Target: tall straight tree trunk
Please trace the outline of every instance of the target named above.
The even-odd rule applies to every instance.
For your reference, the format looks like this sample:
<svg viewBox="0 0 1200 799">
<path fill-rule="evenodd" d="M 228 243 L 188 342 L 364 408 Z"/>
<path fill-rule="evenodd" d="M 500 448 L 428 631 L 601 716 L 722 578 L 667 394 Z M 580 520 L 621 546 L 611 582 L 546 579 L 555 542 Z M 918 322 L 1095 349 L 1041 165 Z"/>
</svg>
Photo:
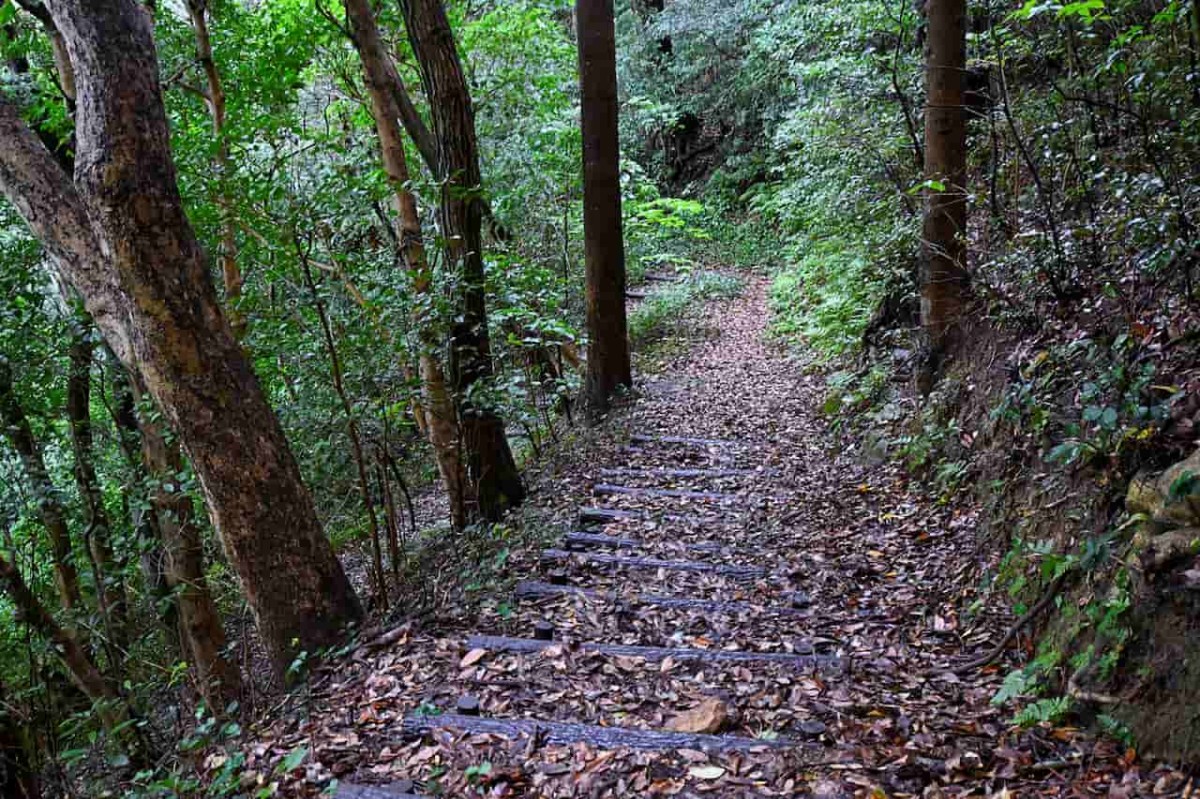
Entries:
<svg viewBox="0 0 1200 799">
<path fill-rule="evenodd" d="M 397 104 L 396 89 L 399 78 L 380 37 L 376 21 L 367 0 L 346 0 L 345 5 L 355 45 L 361 60 L 381 149 L 383 164 L 393 191 L 396 237 L 400 244 L 400 256 L 413 281 L 414 289 L 419 296 L 428 297 L 432 288 L 432 276 L 426 257 L 416 199 L 408 188 L 410 176 L 398 119 L 405 117 Z M 420 339 L 419 367 L 427 431 L 450 501 L 452 525 L 460 530 L 466 523 L 463 468 L 459 454 L 457 411 L 447 389 L 444 371 L 436 354 L 439 348 L 434 321 L 418 310 L 415 323 Z M 425 307 L 427 303 L 417 302 L 417 308 Z"/>
<path fill-rule="evenodd" d="M 921 317 L 928 350 L 920 381 L 922 390 L 928 391 L 938 373 L 952 334 L 960 320 L 968 287 L 966 239 L 967 198 L 966 183 L 966 122 L 964 104 L 964 80 L 966 65 L 966 0 L 927 0 L 925 147 L 925 176 L 929 184 L 925 191 L 921 280 Z"/>
<path fill-rule="evenodd" d="M 227 640 L 219 611 L 211 593 L 204 566 L 204 551 L 200 528 L 196 522 L 191 498 L 178 483 L 178 475 L 186 468 L 178 446 L 167 438 L 160 425 L 150 420 L 140 419 L 139 425 L 143 461 L 155 484 L 151 497 L 157 531 L 165 556 L 165 576 L 176 605 L 179 638 L 193 667 L 197 690 L 214 712 L 221 713 L 230 702 L 238 698 L 241 682 L 239 669 L 226 653 Z"/>
<path fill-rule="evenodd" d="M 484 208 L 472 102 L 452 31 L 441 0 L 400 0 L 409 38 L 420 67 L 422 81 L 431 109 L 440 172 L 443 176 L 440 215 L 449 260 L 457 272 L 457 319 L 452 329 L 449 368 L 450 383 L 457 403 L 462 446 L 466 461 L 468 515 L 473 518 L 494 522 L 524 499 L 524 488 L 505 434 L 504 423 L 495 411 L 473 398 L 480 384 L 493 376 L 487 313 L 481 226 Z"/>
<path fill-rule="evenodd" d="M 214 56 L 207 16 L 209 0 L 187 0 L 187 8 L 195 36 L 197 56 L 205 75 L 207 87 L 204 98 L 211 118 L 213 134 L 217 144 L 214 162 L 219 187 L 214 198 L 220 216 L 220 247 L 218 259 L 225 293 L 225 312 L 236 335 L 240 340 L 246 333 L 247 321 L 238 307 L 242 294 L 244 279 L 238 259 L 237 227 L 228 183 L 231 173 L 230 151 L 226 133 L 226 96 L 220 74 Z"/>
<path fill-rule="evenodd" d="M 582 109 L 584 188 L 584 223 L 588 343 L 586 395 L 592 415 L 605 412 L 615 391 L 633 385 L 626 317 L 626 277 L 620 185 L 617 83 L 613 0 L 577 0 L 577 13 Z"/>
<path fill-rule="evenodd" d="M 48 249 L 59 270 L 78 291 L 110 346 L 127 367 L 141 374 L 151 395 L 180 439 L 198 475 L 213 521 L 254 613 L 260 634 L 278 672 L 285 672 L 297 648 L 312 652 L 341 640 L 344 625 L 361 617 L 360 605 L 321 528 L 311 499 L 280 425 L 219 306 L 203 253 L 183 210 L 171 154 L 149 12 L 136 0 L 57 0 L 50 9 L 66 41 L 78 84 L 76 185 L 67 180 L 9 102 L 0 100 L 0 187 Z"/>
<path fill-rule="evenodd" d="M 42 451 L 15 393 L 11 368 L 4 358 L 0 356 L 0 421 L 4 435 L 18 454 L 26 477 L 38 508 L 40 519 L 47 532 L 52 554 L 56 588 L 62 608 L 69 611 L 82 607 L 81 595 L 67 520 L 67 513 L 57 488 L 53 483 L 46 467 Z"/>
<path fill-rule="evenodd" d="M 123 574 L 112 545 L 112 526 L 105 506 L 103 493 L 96 471 L 93 433 L 90 410 L 91 398 L 91 370 L 95 344 L 89 339 L 90 327 L 85 320 L 74 320 L 69 352 L 70 369 L 68 377 L 66 407 L 73 453 L 75 482 L 83 505 L 85 530 L 84 541 L 96 570 L 97 591 L 106 625 L 115 645 L 122 648 L 126 645 L 128 606 Z"/>
</svg>

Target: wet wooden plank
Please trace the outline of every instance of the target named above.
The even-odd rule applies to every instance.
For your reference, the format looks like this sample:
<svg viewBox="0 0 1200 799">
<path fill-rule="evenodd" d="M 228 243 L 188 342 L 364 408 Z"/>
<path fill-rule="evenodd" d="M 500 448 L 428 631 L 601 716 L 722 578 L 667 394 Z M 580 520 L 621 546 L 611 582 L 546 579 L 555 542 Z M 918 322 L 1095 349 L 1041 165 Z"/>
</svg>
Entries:
<svg viewBox="0 0 1200 799">
<path fill-rule="evenodd" d="M 659 520 L 699 526 L 719 524 L 721 520 L 716 518 L 711 518 L 695 515 L 663 513 L 659 514 L 646 511 L 632 511 L 620 509 L 600 507 L 586 507 L 579 510 L 579 523 L 583 525 L 593 524 L 604 525 L 628 520 L 639 521 Z"/>
<path fill-rule="evenodd" d="M 567 549 L 576 550 L 594 548 L 634 549 L 652 546 L 654 542 L 649 542 L 638 539 L 578 531 L 566 534 L 563 538 L 563 542 Z M 709 553 L 720 553 L 724 548 L 718 543 L 692 543 L 685 544 L 684 548 L 691 551 Z"/>
<path fill-rule="evenodd" d="M 767 571 L 762 567 L 732 564 L 717 564 L 701 561 L 690 561 L 635 557 L 588 552 L 571 552 L 566 550 L 548 549 L 541 554 L 542 562 L 556 562 L 565 561 L 612 567 L 640 570 L 658 570 L 716 574 L 737 577 L 754 578 L 766 576 Z"/>
<path fill-rule="evenodd" d="M 630 477 L 664 479 L 715 479 L 745 477 L 771 476 L 776 472 L 772 470 L 760 469 L 712 468 L 672 468 L 662 467 L 642 468 L 621 467 L 600 469 L 600 477 L 611 478 Z"/>
<path fill-rule="evenodd" d="M 578 645 L 578 650 L 608 657 L 623 657 L 642 658 L 649 662 L 658 662 L 670 658 L 678 662 L 722 663 L 730 662 L 747 663 L 771 663 L 807 669 L 841 665 L 841 659 L 834 656 L 817 654 L 798 654 L 774 652 L 758 652 L 746 650 L 700 649 L 677 647 L 659 647 L 596 643 L 589 642 Z M 554 646 L 568 646 L 562 642 L 486 635 L 473 635 L 467 641 L 467 648 L 520 653 L 536 653 Z"/>
<path fill-rule="evenodd" d="M 741 503 L 746 501 L 746 497 L 738 494 L 698 491 L 678 489 L 666 489 L 606 484 L 601 483 L 593 486 L 593 495 L 598 496 L 643 496 L 659 498 L 687 499 L 714 502 L 725 504 Z"/>
<path fill-rule="evenodd" d="M 682 610 L 692 610 L 710 613 L 728 613 L 732 614 L 759 613 L 765 616 L 781 615 L 786 616 L 808 616 L 808 612 L 802 607 L 787 607 L 767 605 L 757 605 L 747 602 L 707 600 L 641 594 L 625 595 L 614 592 L 604 592 L 568 585 L 557 585 L 536 581 L 522 581 L 514 588 L 514 596 L 518 599 L 537 599 L 568 595 L 578 595 L 599 600 L 614 601 L 621 600 L 631 604 Z"/>
<path fill-rule="evenodd" d="M 407 738 L 420 738 L 442 729 L 469 734 L 487 734 L 511 738 L 535 738 L 541 743 L 555 745 L 587 744 L 596 749 L 630 749 L 650 751 L 687 749 L 711 752 L 795 747 L 801 745 L 787 739 L 770 740 L 724 735 L 707 735 L 527 719 L 505 719 L 474 717 L 447 714 L 438 716 L 406 716 L 402 723 L 402 733 Z"/>
<path fill-rule="evenodd" d="M 407 780 L 401 783 L 396 783 L 390 786 L 366 785 L 359 785 L 348 783 L 340 783 L 336 795 L 336 799 L 424 799 L 418 795 L 412 792 L 412 782 Z"/>
</svg>

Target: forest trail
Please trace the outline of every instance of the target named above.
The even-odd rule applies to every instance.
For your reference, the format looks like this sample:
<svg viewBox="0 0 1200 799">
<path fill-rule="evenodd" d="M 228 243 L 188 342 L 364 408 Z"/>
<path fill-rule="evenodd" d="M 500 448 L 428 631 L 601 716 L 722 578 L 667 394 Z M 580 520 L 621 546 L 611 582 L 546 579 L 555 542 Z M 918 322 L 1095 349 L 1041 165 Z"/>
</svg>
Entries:
<svg viewBox="0 0 1200 799">
<path fill-rule="evenodd" d="M 824 380 L 797 361 L 782 360 L 767 338 L 766 283 L 753 278 L 742 296 L 704 311 L 711 335 L 658 375 L 641 382 L 641 397 L 610 427 L 624 429 L 542 485 L 534 500 L 572 509 L 553 548 L 514 557 L 515 593 L 488 600 L 473 618 L 400 631 L 360 649 L 315 681 L 305 715 L 283 720 L 265 737 L 274 749 L 311 746 L 311 779 L 337 775 L 343 796 L 449 795 L 524 796 L 955 796 L 1004 784 L 1016 795 L 1067 795 L 1073 784 L 1118 782 L 1127 771 L 1116 745 L 1057 730 L 1016 731 L 990 702 L 1006 669 L 960 679 L 949 668 L 997 641 L 1007 619 L 957 617 L 978 576 L 967 546 L 973 517 L 909 495 L 894 467 L 858 464 L 819 413 Z"/>
</svg>

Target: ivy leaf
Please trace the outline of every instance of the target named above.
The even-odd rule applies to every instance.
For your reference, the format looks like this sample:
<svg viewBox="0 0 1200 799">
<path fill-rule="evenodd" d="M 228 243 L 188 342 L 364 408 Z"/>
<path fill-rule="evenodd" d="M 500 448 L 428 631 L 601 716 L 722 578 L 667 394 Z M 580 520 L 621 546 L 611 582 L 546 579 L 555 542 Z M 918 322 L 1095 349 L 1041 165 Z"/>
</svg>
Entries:
<svg viewBox="0 0 1200 799">
<path fill-rule="evenodd" d="M 282 775 L 286 775 L 297 769 L 308 755 L 308 748 L 302 746 L 294 749 L 285 756 L 276 767 L 276 773 Z"/>
</svg>

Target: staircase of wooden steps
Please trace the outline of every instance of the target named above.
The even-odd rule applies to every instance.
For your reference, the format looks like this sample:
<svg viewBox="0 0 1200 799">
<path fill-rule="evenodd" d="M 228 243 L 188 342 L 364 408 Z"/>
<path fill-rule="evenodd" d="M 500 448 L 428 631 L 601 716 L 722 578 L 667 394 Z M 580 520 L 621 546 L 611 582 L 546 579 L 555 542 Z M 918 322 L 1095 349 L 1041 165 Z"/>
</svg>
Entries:
<svg viewBox="0 0 1200 799">
<path fill-rule="evenodd" d="M 746 488 L 760 490 L 776 476 L 772 469 L 725 466 L 730 451 L 752 451 L 756 445 L 725 439 L 658 434 L 636 434 L 623 452 L 634 461 L 598 470 L 593 495 L 622 500 L 622 507 L 583 507 L 578 514 L 584 529 L 565 532 L 560 548 L 546 549 L 539 558 L 550 580 L 529 579 L 516 584 L 512 602 L 545 616 L 533 626 L 531 638 L 482 631 L 463 640 L 464 661 L 478 661 L 485 652 L 495 657 L 532 658 L 554 655 L 639 663 L 678 663 L 705 670 L 764 669 L 764 681 L 781 668 L 828 680 L 846 672 L 850 664 L 838 655 L 819 651 L 807 640 L 789 637 L 808 616 L 809 598 L 802 592 L 771 594 L 772 569 L 721 541 L 719 527 L 737 523 Z M 594 719 L 529 718 L 520 716 L 492 716 L 476 696 L 463 695 L 452 712 L 412 713 L 404 718 L 400 736 L 453 746 L 481 737 L 524 741 L 526 746 L 583 745 L 596 749 L 703 753 L 789 751 L 817 757 L 825 749 L 801 729 L 793 736 L 785 730 L 762 736 L 719 730 L 696 732 L 599 723 Z M 754 619 L 757 624 L 778 627 L 777 641 L 790 640 L 785 649 L 661 646 L 559 637 L 553 616 L 565 602 L 600 603 L 603 614 L 636 613 L 641 609 Z M 410 782 L 389 786 L 342 785 L 337 795 L 346 799 L 410 799 L 421 794 Z M 661 465 L 679 451 L 688 451 L 690 465 L 696 452 L 712 454 L 713 463 L 700 466 Z M 722 589 L 722 595 L 702 595 L 682 578 L 692 578 Z M 761 586 L 772 599 L 760 602 L 724 596 L 740 596 Z M 720 480 L 719 492 L 706 487 Z M 678 513 L 670 503 L 683 504 Z"/>
</svg>

